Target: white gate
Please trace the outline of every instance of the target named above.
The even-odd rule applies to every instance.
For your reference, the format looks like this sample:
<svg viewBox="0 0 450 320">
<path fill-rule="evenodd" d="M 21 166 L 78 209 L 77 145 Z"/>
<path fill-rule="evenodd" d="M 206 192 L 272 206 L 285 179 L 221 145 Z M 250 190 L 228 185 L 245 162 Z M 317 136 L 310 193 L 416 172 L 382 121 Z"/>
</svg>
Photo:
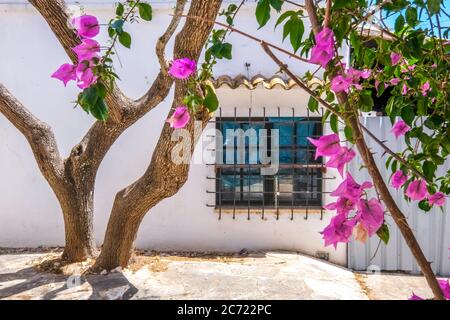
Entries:
<svg viewBox="0 0 450 320">
<path fill-rule="evenodd" d="M 408 203 L 404 200 L 402 192 L 392 188 L 391 193 L 398 203 L 400 208 L 407 217 L 408 221 L 416 236 L 424 252 L 434 271 L 441 276 L 450 276 L 450 216 L 450 204 L 448 198 L 442 212 L 439 208 L 435 208 L 429 212 L 424 212 L 419 209 L 416 202 Z M 402 271 L 414 273 L 419 273 L 420 271 L 392 218 L 388 216 L 386 220 L 390 228 L 390 240 L 388 245 L 380 244 L 378 237 L 374 236 L 365 245 L 353 240 L 348 244 L 348 267 L 357 270 L 376 269 L 390 271 Z M 381 140 L 386 140 L 389 147 L 395 151 L 403 151 L 404 144 L 400 138 L 398 142 L 390 131 L 391 125 L 389 117 L 366 117 L 361 119 L 365 126 Z M 385 170 L 386 155 L 382 157 L 384 151 L 366 135 L 366 140 L 374 153 L 375 158 L 385 180 L 389 180 L 390 170 Z M 361 159 L 357 156 L 349 166 L 349 170 L 357 181 L 370 180 L 367 171 L 361 168 Z M 440 170 L 440 174 L 444 174 L 450 167 L 447 162 L 447 167 Z"/>
</svg>

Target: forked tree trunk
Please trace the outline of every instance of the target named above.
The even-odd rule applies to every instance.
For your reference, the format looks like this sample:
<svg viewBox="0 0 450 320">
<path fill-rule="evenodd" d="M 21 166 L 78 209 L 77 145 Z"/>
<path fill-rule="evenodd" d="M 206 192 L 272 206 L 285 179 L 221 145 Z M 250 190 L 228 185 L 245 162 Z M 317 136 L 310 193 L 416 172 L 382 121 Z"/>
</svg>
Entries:
<svg viewBox="0 0 450 320">
<path fill-rule="evenodd" d="M 100 255 L 97 260 L 94 269 L 101 270 L 110 270 L 119 266 L 123 267 L 127 266 L 132 255 L 134 242 L 141 222 L 149 210 L 163 200 L 176 194 L 187 180 L 189 169 L 189 164 L 175 164 L 171 158 L 171 151 L 178 142 L 171 140 L 173 129 L 166 123 L 162 131 L 157 145 L 152 156 L 151 163 L 142 177 L 132 184 L 117 194 L 105 234 L 105 238 Z M 188 57 L 197 61 L 213 27 L 213 23 L 189 19 L 175 39 L 174 58 Z M 204 17 L 209 20 L 215 20 L 223 0 L 192 0 L 188 15 Z M 187 87 L 185 81 L 176 81 L 175 96 L 171 112 L 181 103 L 187 91 Z M 196 140 L 194 118 L 186 128 L 189 132 L 191 137 L 191 155 L 194 149 Z M 196 115 L 197 119 L 202 121 L 202 129 L 210 118 L 206 111 L 201 114 Z"/>
</svg>

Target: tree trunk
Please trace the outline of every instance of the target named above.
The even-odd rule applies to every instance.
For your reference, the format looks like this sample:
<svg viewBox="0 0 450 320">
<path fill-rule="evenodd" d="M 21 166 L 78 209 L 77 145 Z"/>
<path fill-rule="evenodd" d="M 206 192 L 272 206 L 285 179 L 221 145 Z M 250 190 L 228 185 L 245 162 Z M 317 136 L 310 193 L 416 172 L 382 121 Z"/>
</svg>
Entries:
<svg viewBox="0 0 450 320">
<path fill-rule="evenodd" d="M 120 205 L 122 193 L 119 193 L 116 197 L 108 224 L 104 243 L 99 257 L 96 262 L 96 269 L 101 270 L 111 270 L 119 266 L 123 267 L 127 266 L 133 253 L 134 242 L 141 222 L 144 215 L 129 214 L 131 213 L 127 208 Z"/>
<path fill-rule="evenodd" d="M 96 255 L 97 251 L 93 231 L 93 189 L 85 192 L 81 192 L 78 190 L 61 199 L 60 202 L 63 213 L 65 228 L 65 248 L 63 254 L 63 259 L 69 262 L 79 262 Z"/>
</svg>

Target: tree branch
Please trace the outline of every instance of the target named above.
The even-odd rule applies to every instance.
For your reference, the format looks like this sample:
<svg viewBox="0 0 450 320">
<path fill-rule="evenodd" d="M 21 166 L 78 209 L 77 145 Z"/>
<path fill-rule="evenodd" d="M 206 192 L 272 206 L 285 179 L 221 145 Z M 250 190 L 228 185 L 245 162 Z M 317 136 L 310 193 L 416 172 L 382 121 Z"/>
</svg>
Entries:
<svg viewBox="0 0 450 320">
<path fill-rule="evenodd" d="M 165 57 L 165 49 L 168 42 L 173 35 L 177 28 L 181 19 L 184 9 L 187 0 L 178 0 L 173 14 L 173 17 L 168 27 L 165 32 L 158 40 L 156 47 L 156 52 L 161 68 L 162 74 L 167 74 L 168 70 L 167 63 Z"/>
<path fill-rule="evenodd" d="M 64 168 L 62 159 L 58 149 L 56 140 L 50 126 L 37 118 L 26 108 L 0 83 L 0 112 L 25 136 L 31 147 L 39 167 L 42 173 L 46 179 L 53 188 L 60 185 L 62 181 Z"/>
</svg>

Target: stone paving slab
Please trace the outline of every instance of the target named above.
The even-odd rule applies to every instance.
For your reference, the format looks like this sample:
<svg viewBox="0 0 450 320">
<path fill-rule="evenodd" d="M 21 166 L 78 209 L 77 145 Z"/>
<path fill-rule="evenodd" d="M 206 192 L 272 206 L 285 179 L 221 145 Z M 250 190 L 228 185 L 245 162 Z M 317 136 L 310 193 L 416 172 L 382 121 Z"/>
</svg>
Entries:
<svg viewBox="0 0 450 320">
<path fill-rule="evenodd" d="M 428 294 L 424 280 L 419 277 L 380 275 L 358 275 L 347 269 L 313 258 L 296 253 L 274 252 L 268 252 L 257 255 L 236 259 L 191 259 L 161 255 L 147 263 L 144 256 L 139 264 L 127 269 L 101 275 L 90 274 L 79 276 L 39 272 L 34 265 L 36 260 L 46 258 L 44 253 L 5 254 L 0 256 L 0 299 L 223 299 L 365 299 L 406 299 L 410 294 L 412 287 L 417 294 Z"/>
</svg>

